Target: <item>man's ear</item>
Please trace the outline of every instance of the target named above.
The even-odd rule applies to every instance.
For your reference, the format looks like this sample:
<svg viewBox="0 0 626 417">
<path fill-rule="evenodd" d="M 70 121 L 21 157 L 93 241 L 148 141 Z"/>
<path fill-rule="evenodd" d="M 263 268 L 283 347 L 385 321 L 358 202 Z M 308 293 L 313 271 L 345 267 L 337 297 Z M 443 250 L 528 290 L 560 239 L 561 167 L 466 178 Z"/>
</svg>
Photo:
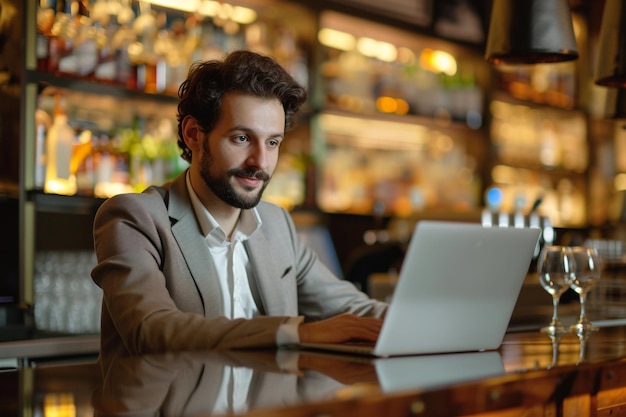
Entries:
<svg viewBox="0 0 626 417">
<path fill-rule="evenodd" d="M 186 115 L 182 122 L 182 132 L 184 141 L 191 150 L 193 152 L 197 151 L 201 146 L 201 141 L 204 136 L 196 119 L 189 115 Z"/>
</svg>

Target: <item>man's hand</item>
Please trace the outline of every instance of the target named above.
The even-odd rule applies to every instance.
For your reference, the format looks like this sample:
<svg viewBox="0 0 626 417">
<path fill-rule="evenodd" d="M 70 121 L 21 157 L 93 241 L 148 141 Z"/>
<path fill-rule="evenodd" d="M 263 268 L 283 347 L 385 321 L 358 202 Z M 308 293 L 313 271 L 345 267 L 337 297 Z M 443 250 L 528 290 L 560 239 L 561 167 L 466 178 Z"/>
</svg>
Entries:
<svg viewBox="0 0 626 417">
<path fill-rule="evenodd" d="M 303 323 L 299 325 L 299 334 L 300 342 L 307 343 L 339 343 L 352 340 L 376 341 L 380 332 L 383 321 L 382 319 L 366 317 L 361 317 L 350 314 L 342 314 L 319 322 Z"/>
<path fill-rule="evenodd" d="M 344 385 L 352 385 L 358 383 L 375 383 L 375 388 L 379 389 L 377 373 L 373 362 L 367 362 L 353 359 L 351 355 L 320 355 L 313 352 L 308 352 L 304 351 L 299 353 L 298 364 L 299 371 L 314 371 L 323 374 Z"/>
</svg>

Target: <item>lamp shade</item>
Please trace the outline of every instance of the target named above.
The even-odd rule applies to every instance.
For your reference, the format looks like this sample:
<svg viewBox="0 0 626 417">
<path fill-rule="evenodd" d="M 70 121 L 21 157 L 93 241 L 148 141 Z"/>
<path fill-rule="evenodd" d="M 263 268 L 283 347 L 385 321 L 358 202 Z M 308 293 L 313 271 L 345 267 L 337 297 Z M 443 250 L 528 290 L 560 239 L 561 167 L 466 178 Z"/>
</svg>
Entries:
<svg viewBox="0 0 626 417">
<path fill-rule="evenodd" d="M 492 6 L 485 57 L 487 61 L 496 64 L 521 64 L 550 63 L 574 60 L 578 58 L 578 50 L 574 34 L 571 11 L 567 0 L 494 0 Z"/>
<path fill-rule="evenodd" d="M 596 65 L 596 84 L 611 87 L 626 87 L 626 6 L 622 0 L 606 0 L 602 18 L 598 48 L 598 55 Z"/>
</svg>

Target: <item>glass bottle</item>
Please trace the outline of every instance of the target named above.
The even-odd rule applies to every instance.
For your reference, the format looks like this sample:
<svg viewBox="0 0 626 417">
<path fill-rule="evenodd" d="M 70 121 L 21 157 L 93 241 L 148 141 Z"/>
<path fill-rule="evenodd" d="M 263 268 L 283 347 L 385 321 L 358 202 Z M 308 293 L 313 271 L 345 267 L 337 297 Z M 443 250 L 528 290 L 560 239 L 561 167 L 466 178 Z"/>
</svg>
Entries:
<svg viewBox="0 0 626 417">
<path fill-rule="evenodd" d="M 56 95 L 56 99 L 53 123 L 48 132 L 46 140 L 46 180 L 44 186 L 44 191 L 48 193 L 72 195 L 76 193 L 76 188 L 75 179 L 70 170 L 73 143 L 75 134 L 73 128 L 69 125 L 67 115 L 64 110 L 62 105 L 60 96 Z"/>
</svg>

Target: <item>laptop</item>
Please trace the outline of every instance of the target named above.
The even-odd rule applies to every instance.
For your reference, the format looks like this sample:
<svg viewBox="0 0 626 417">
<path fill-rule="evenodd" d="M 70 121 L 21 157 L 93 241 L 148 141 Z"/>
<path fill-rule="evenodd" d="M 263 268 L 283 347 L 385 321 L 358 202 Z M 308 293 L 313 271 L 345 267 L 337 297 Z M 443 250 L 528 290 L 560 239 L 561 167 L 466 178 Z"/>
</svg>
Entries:
<svg viewBox="0 0 626 417">
<path fill-rule="evenodd" d="M 416 225 L 404 259 L 395 289 L 378 339 L 375 344 L 343 343 L 339 344 L 313 343 L 300 343 L 299 348 L 325 350 L 382 357 L 409 355 L 495 350 L 501 345 L 540 235 L 540 229 L 524 228 L 484 227 L 478 224 L 437 221 L 420 221 Z"/>
</svg>

